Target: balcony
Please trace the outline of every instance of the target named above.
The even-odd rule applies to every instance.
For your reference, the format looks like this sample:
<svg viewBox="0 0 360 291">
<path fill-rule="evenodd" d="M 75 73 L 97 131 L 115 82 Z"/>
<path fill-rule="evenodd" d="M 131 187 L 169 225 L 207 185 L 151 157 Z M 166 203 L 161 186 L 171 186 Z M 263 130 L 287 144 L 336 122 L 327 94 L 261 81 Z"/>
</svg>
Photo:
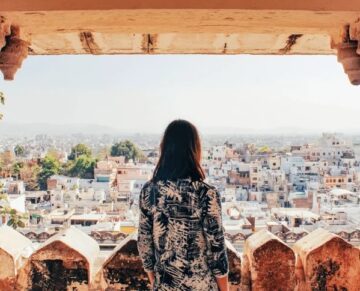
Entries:
<svg viewBox="0 0 360 291">
<path fill-rule="evenodd" d="M 130 235 L 124 238 L 113 251 L 101 252 L 97 242 L 92 238 L 76 228 L 71 227 L 51 237 L 37 247 L 27 238 L 11 228 L 3 225 L 0 229 L 0 290 L 148 290 L 149 282 L 145 273 L 142 268 L 142 264 L 138 255 L 136 235 Z M 246 239 L 243 253 L 237 252 L 231 243 L 227 240 L 228 255 L 230 268 L 229 279 L 231 286 L 230 290 L 359 290 L 360 270 L 360 250 L 339 236 L 322 229 L 317 229 L 299 240 L 291 247 L 271 233 L 265 230 L 254 233 Z"/>
</svg>

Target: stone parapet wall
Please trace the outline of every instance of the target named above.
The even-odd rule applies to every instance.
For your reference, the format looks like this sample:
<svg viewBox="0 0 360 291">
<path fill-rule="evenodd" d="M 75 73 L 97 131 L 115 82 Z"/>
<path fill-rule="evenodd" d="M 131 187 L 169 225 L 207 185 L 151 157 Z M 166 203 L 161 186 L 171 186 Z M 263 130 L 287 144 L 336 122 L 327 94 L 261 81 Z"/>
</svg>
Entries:
<svg viewBox="0 0 360 291">
<path fill-rule="evenodd" d="M 128 236 L 121 241 L 114 250 L 105 255 L 99 251 L 98 245 L 93 238 L 83 233 L 75 227 L 71 227 L 51 237 L 36 249 L 25 236 L 21 244 L 15 245 L 14 238 L 19 240 L 19 233 L 3 225 L 0 229 L 0 290 L 147 290 L 150 285 L 141 263 L 137 249 L 137 239 L 135 234 Z M 230 269 L 229 276 L 232 291 L 237 290 L 338 290 L 356 291 L 360 289 L 360 250 L 339 236 L 322 229 L 317 229 L 298 240 L 291 248 L 278 237 L 264 229 L 246 238 L 243 253 L 237 252 L 231 243 L 227 241 L 228 256 Z"/>
</svg>

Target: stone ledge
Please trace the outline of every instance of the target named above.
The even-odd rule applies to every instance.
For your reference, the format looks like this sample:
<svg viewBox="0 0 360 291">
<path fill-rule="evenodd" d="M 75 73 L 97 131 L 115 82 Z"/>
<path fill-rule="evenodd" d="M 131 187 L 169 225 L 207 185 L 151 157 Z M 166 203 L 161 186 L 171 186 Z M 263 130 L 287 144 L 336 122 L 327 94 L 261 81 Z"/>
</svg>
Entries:
<svg viewBox="0 0 360 291">
<path fill-rule="evenodd" d="M 136 235 L 130 235 L 123 239 L 114 250 L 105 256 L 99 252 L 99 247 L 95 240 L 75 227 L 71 227 L 51 237 L 36 249 L 29 239 L 7 226 L 1 226 L 0 231 L 0 290 L 28 290 L 34 288 L 49 290 L 71 288 L 78 290 L 147 290 L 149 283 L 138 255 L 136 240 Z M 246 239 L 243 254 L 238 253 L 228 240 L 227 245 L 230 270 L 229 277 L 232 291 L 240 290 L 330 290 L 328 289 L 354 291 L 358 290 L 360 279 L 360 250 L 339 236 L 322 229 L 318 229 L 305 236 L 296 242 L 292 248 L 276 236 L 265 230 L 257 232 Z"/>
</svg>

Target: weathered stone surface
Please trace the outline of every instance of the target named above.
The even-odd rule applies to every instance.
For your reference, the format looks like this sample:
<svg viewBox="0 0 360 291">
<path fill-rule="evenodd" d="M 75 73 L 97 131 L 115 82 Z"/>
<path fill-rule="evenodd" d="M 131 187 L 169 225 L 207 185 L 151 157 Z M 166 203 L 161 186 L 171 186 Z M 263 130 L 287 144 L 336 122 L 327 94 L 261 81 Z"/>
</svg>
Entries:
<svg viewBox="0 0 360 291">
<path fill-rule="evenodd" d="M 343 26 L 351 23 L 351 35 L 357 46 L 357 52 L 360 53 L 358 20 L 360 13 L 360 1 L 328 1 L 324 0 L 302 1 L 276 0 L 259 1 L 247 0 L 168 1 L 160 0 L 145 1 L 139 0 L 96 0 L 58 1 L 38 0 L 34 1 L 12 0 L 1 0 L 0 5 L 1 18 L 5 18 L 22 28 L 22 38 L 6 42 L 6 53 L 0 59 L 0 67 L 6 80 L 12 80 L 16 71 L 27 54 L 25 47 L 29 47 L 29 53 L 33 55 L 88 54 L 269 54 L 334 54 L 341 49 L 342 36 L 339 32 Z M 355 56 L 347 58 L 344 66 L 352 69 L 345 69 L 352 84 L 360 85 L 360 73 Z M 0 49 L 5 43 L 6 27 L 0 25 Z"/>
<path fill-rule="evenodd" d="M 228 257 L 229 267 L 228 279 L 230 284 L 230 289 L 231 291 L 235 291 L 240 290 L 241 284 L 241 257 L 240 252 L 239 254 L 228 240 L 226 240 L 227 253 Z"/>
<path fill-rule="evenodd" d="M 359 26 L 357 23 L 352 26 L 348 25 L 344 26 L 342 33 L 342 42 L 333 45 L 337 51 L 337 58 L 339 62 L 343 65 L 344 71 L 347 74 L 350 81 L 353 85 L 360 85 L 360 60 L 359 40 L 360 34 L 358 30 Z"/>
<path fill-rule="evenodd" d="M 25 273 L 21 276 L 19 284 L 20 288 L 24 288 L 34 290 L 66 290 L 70 288 L 78 290 L 88 290 L 91 286 L 94 277 L 97 271 L 95 267 L 95 261 L 99 254 L 99 246 L 93 239 L 74 227 L 70 227 L 64 231 L 52 237 L 41 246 L 37 251 L 32 254 L 27 263 Z"/>
<path fill-rule="evenodd" d="M 360 6 L 357 1 L 331 1 L 321 0 L 305 1 L 271 0 L 264 1 L 242 0 L 220 1 L 216 0 L 198 1 L 180 0 L 176 1 L 106 0 L 51 1 L 45 0 L 27 1 L 19 0 L 1 0 L 0 5 L 1 14 L 22 27 L 27 37 L 26 40 L 31 41 L 31 54 L 69 54 L 100 53 L 104 54 L 153 53 L 163 54 L 173 53 L 236 54 L 240 53 L 263 54 L 336 54 L 330 46 L 330 37 L 336 38 L 339 29 L 345 24 L 356 20 L 359 16 Z"/>
<path fill-rule="evenodd" d="M 146 290 L 150 288 L 150 283 L 146 274 L 143 269 L 141 260 L 138 253 L 136 236 L 135 234 L 127 237 L 115 248 L 111 255 L 106 261 L 103 267 L 103 278 L 106 284 L 106 290 Z"/>
<path fill-rule="evenodd" d="M 358 42 L 357 53 L 358 54 L 360 55 L 360 19 L 358 19 L 358 20 L 350 24 L 349 29 L 349 35 L 350 39 Z"/>
<path fill-rule="evenodd" d="M 77 229 L 72 227 L 50 238 L 36 251 L 32 254 L 33 248 L 31 242 L 16 231 L 3 225 L 0 229 L 0 290 L 143 290 L 147 290 L 149 286 L 149 281 L 142 267 L 141 261 L 138 255 L 136 235 L 131 235 L 124 239 L 111 254 L 107 257 L 100 253 L 97 243 L 89 236 Z M 271 290 L 287 290 L 308 291 L 337 290 L 358 291 L 360 279 L 360 250 L 338 236 L 320 229 L 305 236 L 294 245 L 295 252 L 285 244 L 277 237 L 265 230 L 255 233 L 246 239 L 244 252 L 241 256 L 227 240 L 226 244 L 228 249 L 230 290 L 234 291 Z M 297 258 L 295 267 L 295 253 Z"/>
<path fill-rule="evenodd" d="M 32 245 L 31 241 L 13 229 L 5 225 L 0 227 L 0 290 L 3 291 L 10 290 L 14 290 L 17 275 L 19 270 L 23 265 L 25 260 L 22 255 L 25 250 L 32 251 Z"/>
<path fill-rule="evenodd" d="M 11 26 L 11 35 L 6 37 L 6 43 L 0 52 L 0 70 L 3 74 L 5 80 L 13 80 L 15 75 L 16 71 L 20 68 L 23 61 L 28 55 L 28 48 L 29 44 L 25 41 L 20 38 L 20 30 L 18 26 Z"/>
<path fill-rule="evenodd" d="M 298 260 L 297 269 L 298 278 L 299 282 L 298 286 L 298 290 L 343 290 L 352 291 L 359 290 L 360 286 L 360 250 L 338 236 L 322 229 L 317 229 L 297 242 L 293 247 L 297 255 Z"/>
<path fill-rule="evenodd" d="M 243 278 L 244 276 L 244 289 L 257 290 L 294 290 L 295 286 L 295 255 L 292 249 L 290 248 L 277 237 L 265 229 L 261 231 L 257 232 L 248 238 L 245 243 L 244 253 L 245 258 L 244 259 Z"/>
<path fill-rule="evenodd" d="M 6 42 L 5 37 L 9 35 L 10 33 L 10 25 L 6 22 L 4 17 L 0 16 L 0 51 L 5 46 Z"/>
</svg>

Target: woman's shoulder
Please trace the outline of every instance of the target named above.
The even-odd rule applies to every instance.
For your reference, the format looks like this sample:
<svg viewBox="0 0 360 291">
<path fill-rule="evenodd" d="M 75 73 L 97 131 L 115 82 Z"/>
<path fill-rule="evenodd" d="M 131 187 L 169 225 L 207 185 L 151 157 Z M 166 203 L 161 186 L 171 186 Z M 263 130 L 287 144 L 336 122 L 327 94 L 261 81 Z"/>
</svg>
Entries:
<svg viewBox="0 0 360 291">
<path fill-rule="evenodd" d="M 198 181 L 197 184 L 198 182 L 198 187 L 208 191 L 210 190 L 215 191 L 217 191 L 217 188 L 216 187 L 212 185 L 207 183 L 208 182 L 202 181 Z"/>
<path fill-rule="evenodd" d="M 145 182 L 142 187 L 142 192 L 146 192 L 154 187 L 155 183 L 151 180 L 150 180 L 146 182 Z"/>
<path fill-rule="evenodd" d="M 199 194 L 200 198 L 209 198 L 218 195 L 218 191 L 216 187 L 203 181 L 194 182 L 195 188 Z"/>
</svg>

